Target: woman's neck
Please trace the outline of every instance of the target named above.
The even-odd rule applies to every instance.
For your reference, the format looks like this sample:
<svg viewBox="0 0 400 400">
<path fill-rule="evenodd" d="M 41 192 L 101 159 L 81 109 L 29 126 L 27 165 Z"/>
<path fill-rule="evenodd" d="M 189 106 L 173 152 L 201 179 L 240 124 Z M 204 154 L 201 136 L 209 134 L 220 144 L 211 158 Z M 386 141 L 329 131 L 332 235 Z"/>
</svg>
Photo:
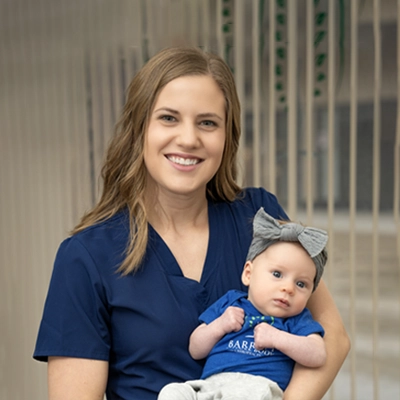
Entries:
<svg viewBox="0 0 400 400">
<path fill-rule="evenodd" d="M 202 195 L 198 193 L 189 195 L 165 193 L 158 189 L 156 193 L 147 193 L 146 198 L 147 200 L 145 205 L 149 223 L 156 229 L 159 233 L 172 230 L 177 232 L 198 226 L 203 226 L 208 223 L 208 203 L 205 193 Z"/>
</svg>

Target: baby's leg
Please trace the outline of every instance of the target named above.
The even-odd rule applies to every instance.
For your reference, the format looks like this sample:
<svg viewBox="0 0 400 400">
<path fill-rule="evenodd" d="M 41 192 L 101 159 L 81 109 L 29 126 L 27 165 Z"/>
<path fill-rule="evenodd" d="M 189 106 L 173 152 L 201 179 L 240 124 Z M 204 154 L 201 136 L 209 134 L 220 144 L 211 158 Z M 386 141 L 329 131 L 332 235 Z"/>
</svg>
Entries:
<svg viewBox="0 0 400 400">
<path fill-rule="evenodd" d="M 220 383 L 220 379 L 211 379 L 207 378 L 206 380 L 193 380 L 182 383 L 172 383 L 165 386 L 161 391 L 158 396 L 157 400 L 209 400 L 222 399 L 221 394 L 219 389 Z"/>
<path fill-rule="evenodd" d="M 187 383 L 172 383 L 165 386 L 160 392 L 158 396 L 157 400 L 196 400 L 197 396 L 195 390 Z"/>
<path fill-rule="evenodd" d="M 283 400 L 283 392 L 276 383 L 264 377 L 256 376 L 240 373 L 220 373 L 203 380 L 194 380 L 183 383 L 173 383 L 164 387 L 159 394 L 158 400 L 238 400 Z"/>
<path fill-rule="evenodd" d="M 264 377 L 251 375 L 243 373 L 220 373 L 206 379 L 206 380 L 210 386 L 214 387 L 214 396 L 210 399 L 237 400 L 235 399 L 248 400 L 283 400 L 283 392 L 276 383 Z"/>
</svg>

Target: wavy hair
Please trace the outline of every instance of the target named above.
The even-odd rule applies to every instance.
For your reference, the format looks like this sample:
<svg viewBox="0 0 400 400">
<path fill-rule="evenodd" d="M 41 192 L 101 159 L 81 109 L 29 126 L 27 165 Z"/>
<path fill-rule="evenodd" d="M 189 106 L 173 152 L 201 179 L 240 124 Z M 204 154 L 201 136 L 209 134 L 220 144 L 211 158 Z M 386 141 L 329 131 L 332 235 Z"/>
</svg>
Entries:
<svg viewBox="0 0 400 400">
<path fill-rule="evenodd" d="M 145 254 L 148 240 L 148 226 L 145 205 L 145 193 L 147 172 L 144 161 L 144 141 L 150 117 L 158 95 L 163 88 L 174 79 L 185 76 L 202 75 L 212 76 L 224 95 L 226 103 L 226 140 L 220 167 L 214 176 L 207 184 L 207 196 L 214 201 L 233 201 L 241 189 L 236 182 L 237 176 L 237 157 L 240 135 L 240 105 L 233 76 L 229 67 L 219 56 L 191 47 L 176 47 L 162 50 L 150 59 L 134 77 L 128 88 L 126 100 L 120 120 L 116 125 L 114 135 L 110 142 L 101 174 L 103 181 L 102 193 L 99 201 L 90 211 L 83 216 L 79 224 L 72 230 L 73 235 L 88 227 L 108 219 L 123 209 L 129 210 L 130 228 L 130 239 L 126 249 L 126 257 L 118 270 L 124 274 L 134 272 L 140 265 Z"/>
</svg>

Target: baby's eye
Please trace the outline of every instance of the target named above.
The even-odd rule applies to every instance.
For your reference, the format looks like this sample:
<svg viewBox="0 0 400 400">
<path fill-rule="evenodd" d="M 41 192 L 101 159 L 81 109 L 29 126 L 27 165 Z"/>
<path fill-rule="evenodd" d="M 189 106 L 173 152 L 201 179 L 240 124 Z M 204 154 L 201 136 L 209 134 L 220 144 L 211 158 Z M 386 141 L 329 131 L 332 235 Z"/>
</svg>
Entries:
<svg viewBox="0 0 400 400">
<path fill-rule="evenodd" d="M 301 288 L 305 288 L 306 286 L 307 285 L 303 282 L 299 281 L 298 283 L 297 281 L 297 286 Z"/>
<path fill-rule="evenodd" d="M 279 278 L 283 275 L 278 271 L 273 271 L 272 273 L 274 277 Z"/>
</svg>

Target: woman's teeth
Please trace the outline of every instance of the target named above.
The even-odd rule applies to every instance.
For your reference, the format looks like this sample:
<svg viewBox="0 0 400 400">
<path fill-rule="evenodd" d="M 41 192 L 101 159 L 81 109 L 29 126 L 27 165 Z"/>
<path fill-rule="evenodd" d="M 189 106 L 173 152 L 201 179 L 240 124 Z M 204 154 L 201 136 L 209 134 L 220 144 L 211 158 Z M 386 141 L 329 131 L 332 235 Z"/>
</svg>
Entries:
<svg viewBox="0 0 400 400">
<path fill-rule="evenodd" d="M 177 164 L 186 166 L 193 165 L 197 164 L 199 161 L 198 159 L 191 159 L 179 157 L 169 156 L 168 159 L 173 162 Z"/>
</svg>

